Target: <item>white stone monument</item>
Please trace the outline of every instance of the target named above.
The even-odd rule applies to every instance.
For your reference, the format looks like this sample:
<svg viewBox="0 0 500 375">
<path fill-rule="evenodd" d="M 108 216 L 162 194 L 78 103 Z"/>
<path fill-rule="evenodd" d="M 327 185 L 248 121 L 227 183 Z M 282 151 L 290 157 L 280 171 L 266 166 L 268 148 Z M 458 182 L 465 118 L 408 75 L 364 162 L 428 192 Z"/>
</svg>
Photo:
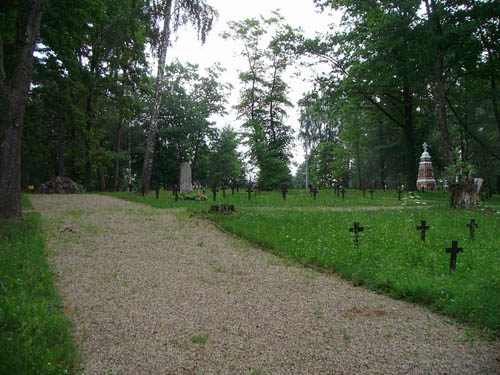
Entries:
<svg viewBox="0 0 500 375">
<path fill-rule="evenodd" d="M 193 190 L 192 181 L 191 165 L 187 162 L 182 162 L 180 165 L 180 171 L 179 188 L 180 192 L 189 192 Z"/>
</svg>

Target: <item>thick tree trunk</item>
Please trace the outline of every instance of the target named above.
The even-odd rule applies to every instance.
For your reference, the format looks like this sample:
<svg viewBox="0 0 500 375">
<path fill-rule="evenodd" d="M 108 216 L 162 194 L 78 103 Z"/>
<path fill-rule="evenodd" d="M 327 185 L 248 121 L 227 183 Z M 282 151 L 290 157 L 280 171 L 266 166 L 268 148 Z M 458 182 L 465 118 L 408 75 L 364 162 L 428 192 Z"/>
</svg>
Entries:
<svg viewBox="0 0 500 375">
<path fill-rule="evenodd" d="M 163 31 L 162 31 L 158 65 L 155 89 L 155 98 L 151 118 L 151 122 L 149 130 L 146 149 L 144 157 L 144 161 L 141 178 L 142 185 L 146 193 L 150 191 L 150 186 L 153 162 L 154 151 L 158 127 L 159 113 L 165 68 L 166 55 L 170 37 L 170 24 L 172 9 L 172 0 L 167 0 L 165 10 Z"/>
<path fill-rule="evenodd" d="M 425 2 L 428 15 L 428 20 L 437 39 L 436 58 L 434 68 L 435 78 L 434 93 L 437 101 L 438 109 L 438 119 L 441 138 L 441 143 L 446 164 L 450 166 L 454 164 L 453 150 L 447 125 L 446 100 L 446 87 L 444 75 L 444 56 L 445 48 L 442 41 L 443 37 L 443 32 L 436 3 L 436 0 L 431 0 L 430 3 L 426 0 Z"/>
<path fill-rule="evenodd" d="M 0 127 L 5 129 L 3 141 L 1 145 L 0 184 L 0 216 L 6 218 L 12 218 L 21 216 L 20 189 L 21 145 L 25 106 L 28 96 L 33 70 L 33 55 L 44 5 L 44 0 L 33 0 L 28 14 L 25 19 L 18 19 L 24 22 L 17 26 L 23 29 L 19 32 L 18 47 L 16 51 L 16 56 L 8 56 L 17 60 L 17 68 L 11 78 L 7 77 L 4 67 L 4 60 L 3 39 L 0 34 Z"/>
<path fill-rule="evenodd" d="M 404 108 L 405 119 L 404 134 L 405 139 L 406 143 L 406 160 L 407 164 L 406 168 L 407 172 L 407 189 L 411 191 L 416 189 L 416 185 L 418 174 L 417 160 L 415 148 L 415 142 L 413 128 L 413 99 L 409 89 L 403 88 Z"/>
</svg>

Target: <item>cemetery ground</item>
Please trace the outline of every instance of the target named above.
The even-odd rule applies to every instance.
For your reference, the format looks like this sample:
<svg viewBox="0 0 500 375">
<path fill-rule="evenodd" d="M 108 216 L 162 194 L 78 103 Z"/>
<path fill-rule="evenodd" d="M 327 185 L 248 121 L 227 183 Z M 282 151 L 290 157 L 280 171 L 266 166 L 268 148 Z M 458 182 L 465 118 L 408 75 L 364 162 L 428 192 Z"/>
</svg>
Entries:
<svg viewBox="0 0 500 375">
<path fill-rule="evenodd" d="M 0 274 L 2 291 L 1 338 L 11 346 L 0 345 L 0 358 L 9 358 L 9 362 L 0 361 L 0 373 L 33 373 L 32 369 L 44 369 L 35 373 L 70 373 L 75 356 L 63 312 L 72 322 L 75 343 L 82 356 L 81 366 L 83 374 L 126 374 L 149 373 L 182 374 L 233 374 L 398 373 L 499 374 L 500 345 L 498 339 L 500 261 L 498 196 L 487 202 L 492 208 L 484 211 L 450 211 L 441 192 L 428 192 L 401 207 L 394 192 L 375 192 L 373 200 L 357 191 L 347 191 L 345 201 L 322 190 L 315 200 L 306 193 L 291 190 L 284 202 L 280 192 L 262 192 L 248 201 L 247 192 L 241 191 L 233 198 L 229 189 L 224 200 L 219 192 L 215 204 L 235 204 L 235 214 L 207 214 L 213 202 L 175 200 L 171 192 L 161 191 L 159 199 L 120 192 L 118 196 L 159 207 L 150 207 L 99 195 L 31 195 L 35 209 L 41 213 L 47 253 L 62 300 L 55 298 L 44 311 L 38 301 L 22 315 L 13 308 L 24 299 L 16 297 L 21 287 L 43 297 L 48 294 L 41 285 L 51 285 L 50 271 L 38 276 L 19 276 L 26 267 L 24 259 L 10 267 L 16 276 Z M 21 252 L 31 240 L 27 233 L 15 236 L 13 228 L 3 231 L 1 240 Z M 444 253 L 454 239 L 463 250 L 457 257 L 456 272 L 449 273 L 450 254 Z M 36 213 L 29 213 L 25 219 L 36 218 L 28 231 L 37 236 L 35 253 L 44 254 L 43 244 L 37 231 Z M 62 321 L 45 330 L 53 333 L 53 342 L 37 335 L 47 321 Z M 354 248 L 352 228 L 355 221 L 364 227 Z M 421 242 L 420 220 L 427 220 L 426 243 Z M 473 217 L 478 225 L 471 241 L 468 224 Z M 7 371 L 4 364 L 25 367 L 26 371 Z M 387 296 L 419 302 L 426 307 Z M 19 353 L 15 362 L 6 354 Z M 31 264 L 45 264 L 40 257 Z M 376 294 L 365 287 L 385 292 Z M 250 240 L 241 239 L 219 228 Z M 10 309 L 3 308 L 10 298 Z"/>
</svg>

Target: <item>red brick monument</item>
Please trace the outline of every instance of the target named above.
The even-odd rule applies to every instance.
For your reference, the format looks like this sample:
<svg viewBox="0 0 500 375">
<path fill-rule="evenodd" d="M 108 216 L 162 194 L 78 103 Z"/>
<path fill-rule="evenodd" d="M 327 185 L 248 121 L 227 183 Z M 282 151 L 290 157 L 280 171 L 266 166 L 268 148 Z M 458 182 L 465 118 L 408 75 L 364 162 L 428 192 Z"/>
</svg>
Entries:
<svg viewBox="0 0 500 375">
<path fill-rule="evenodd" d="M 421 156 L 418 173 L 417 186 L 417 190 L 428 189 L 432 189 L 436 188 L 436 181 L 434 178 L 432 163 L 430 155 L 427 150 L 428 146 L 426 142 L 423 145 L 424 151 Z"/>
</svg>

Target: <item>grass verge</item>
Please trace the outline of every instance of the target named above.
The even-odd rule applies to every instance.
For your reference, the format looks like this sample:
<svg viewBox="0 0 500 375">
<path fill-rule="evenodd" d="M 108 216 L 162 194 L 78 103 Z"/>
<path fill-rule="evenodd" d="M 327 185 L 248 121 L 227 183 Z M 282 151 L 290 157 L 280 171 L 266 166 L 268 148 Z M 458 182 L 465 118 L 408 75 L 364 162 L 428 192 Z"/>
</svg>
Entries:
<svg viewBox="0 0 500 375">
<path fill-rule="evenodd" d="M 32 212 L 19 219 L 0 220 L 0 374 L 27 374 L 73 374 L 76 360 L 76 353 L 70 332 L 70 325 L 61 308 L 61 304 L 53 280 L 53 275 L 46 260 L 45 242 L 40 232 L 40 214 Z"/>
<path fill-rule="evenodd" d="M 305 265 L 312 265 L 337 272 L 364 285 L 369 288 L 382 291 L 394 297 L 423 304 L 438 312 L 472 324 L 481 328 L 492 337 L 500 333 L 500 240 L 498 234 L 500 215 L 476 211 L 454 210 L 442 208 L 430 208 L 426 210 L 417 209 L 335 212 L 331 211 L 275 210 L 257 210 L 243 209 L 233 215 L 209 215 L 224 229 L 243 237 L 284 257 L 291 258 Z M 456 240 L 463 251 L 458 254 L 456 272 L 450 273 L 449 268 L 450 256 L 444 249 L 451 247 L 451 240 Z M 355 220 L 365 229 L 359 235 L 359 247 L 354 247 L 353 234 L 349 231 Z M 469 230 L 466 225 L 472 217 L 480 224 L 475 233 L 475 240 L 469 239 Z M 426 234 L 426 242 L 421 242 L 420 233 L 416 228 L 424 219 L 431 228 Z"/>
</svg>

